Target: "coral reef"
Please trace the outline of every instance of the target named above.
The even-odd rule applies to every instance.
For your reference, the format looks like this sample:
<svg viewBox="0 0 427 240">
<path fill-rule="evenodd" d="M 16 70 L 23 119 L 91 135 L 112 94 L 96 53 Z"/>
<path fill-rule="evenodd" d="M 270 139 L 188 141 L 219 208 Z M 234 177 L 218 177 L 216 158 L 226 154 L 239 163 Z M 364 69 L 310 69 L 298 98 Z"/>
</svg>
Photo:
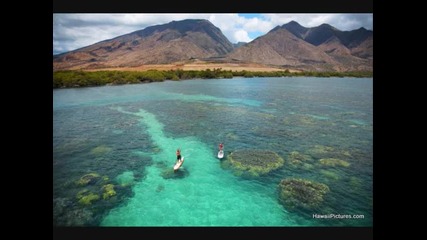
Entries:
<svg viewBox="0 0 427 240">
<path fill-rule="evenodd" d="M 95 224 L 94 220 L 93 212 L 87 209 L 76 206 L 72 203 L 72 201 L 66 198 L 57 198 L 53 200 L 53 226 L 91 226 Z"/>
<path fill-rule="evenodd" d="M 96 147 L 91 150 L 91 154 L 99 156 L 100 155 L 102 155 L 108 153 L 112 150 L 111 148 L 104 145 L 102 145 L 97 147 Z"/>
<path fill-rule="evenodd" d="M 332 154 L 335 150 L 333 147 L 320 145 L 315 145 L 314 148 L 309 149 L 308 153 L 314 157 L 319 158 Z"/>
<path fill-rule="evenodd" d="M 100 175 L 96 173 L 90 173 L 83 176 L 78 180 L 76 182 L 77 185 L 80 186 L 86 186 L 86 185 L 95 183 L 100 177 Z"/>
<path fill-rule="evenodd" d="M 91 192 L 86 189 L 83 190 L 77 193 L 77 198 L 79 203 L 85 205 L 89 205 L 93 202 L 91 201 L 96 201 L 100 198 L 99 195 L 96 194 Z"/>
<path fill-rule="evenodd" d="M 333 167 L 338 166 L 349 167 L 350 163 L 349 163 L 346 161 L 334 158 L 323 158 L 319 160 L 319 163 L 325 166 L 329 166 Z"/>
<path fill-rule="evenodd" d="M 111 197 L 116 195 L 116 191 L 114 189 L 114 185 L 112 184 L 106 184 L 108 185 L 104 185 L 102 188 L 104 192 L 103 193 L 103 199 L 105 200 Z"/>
<path fill-rule="evenodd" d="M 277 153 L 271 151 L 263 150 L 238 150 L 229 154 L 225 162 L 222 166 L 231 167 L 236 175 L 248 175 L 254 177 L 266 174 L 270 172 L 283 166 L 284 164 L 284 159 L 280 157 Z"/>
<path fill-rule="evenodd" d="M 335 181 L 340 179 L 339 175 L 335 172 L 327 170 L 322 169 L 321 171 L 320 169 L 320 173 L 327 178 L 328 178 Z"/>
<path fill-rule="evenodd" d="M 294 178 L 290 179 L 282 179 L 279 185 L 279 199 L 282 204 L 286 207 L 290 209 L 298 208 L 311 209 L 318 207 L 322 203 L 324 199 L 324 195 L 330 191 L 329 187 L 327 185 L 304 179 L 297 179 Z"/>
<path fill-rule="evenodd" d="M 314 148 L 309 149 L 308 152 L 312 157 L 320 159 L 321 158 L 351 158 L 352 156 L 349 151 L 340 149 L 335 149 L 334 147 L 319 145 L 315 145 Z"/>
<path fill-rule="evenodd" d="M 165 188 L 166 187 L 162 184 L 159 184 L 157 188 L 156 187 L 156 192 L 160 192 L 164 190 Z"/>
<path fill-rule="evenodd" d="M 299 153 L 298 151 L 293 151 L 289 154 L 288 159 L 290 164 L 295 165 L 301 165 L 305 162 L 313 159 L 312 158 L 312 157 L 308 155 Z"/>
<path fill-rule="evenodd" d="M 116 181 L 122 186 L 128 186 L 133 184 L 135 179 L 133 171 L 126 171 L 116 177 Z"/>
<path fill-rule="evenodd" d="M 174 171 L 172 167 L 167 167 L 169 168 L 164 169 L 161 173 L 162 178 L 167 179 L 179 179 L 184 178 L 188 176 L 189 176 L 189 170 L 188 172 L 185 168 L 181 168 L 177 171 Z"/>
</svg>

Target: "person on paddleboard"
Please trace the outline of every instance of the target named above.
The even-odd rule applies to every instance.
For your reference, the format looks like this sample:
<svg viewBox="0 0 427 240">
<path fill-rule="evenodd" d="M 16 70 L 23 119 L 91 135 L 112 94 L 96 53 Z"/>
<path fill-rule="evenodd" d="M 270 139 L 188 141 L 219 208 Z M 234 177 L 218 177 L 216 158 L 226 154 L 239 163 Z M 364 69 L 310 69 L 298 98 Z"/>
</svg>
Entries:
<svg viewBox="0 0 427 240">
<path fill-rule="evenodd" d="M 177 162 L 176 163 L 181 160 L 181 153 L 180 149 L 177 149 L 176 152 L 177 158 Z"/>
</svg>

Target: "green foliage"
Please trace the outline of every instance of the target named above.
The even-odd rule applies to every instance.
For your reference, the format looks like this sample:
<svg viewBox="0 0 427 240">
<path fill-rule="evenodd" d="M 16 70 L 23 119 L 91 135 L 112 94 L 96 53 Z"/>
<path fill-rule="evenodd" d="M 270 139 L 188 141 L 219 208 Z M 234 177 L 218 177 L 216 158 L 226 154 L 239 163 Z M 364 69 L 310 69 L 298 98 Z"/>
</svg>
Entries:
<svg viewBox="0 0 427 240">
<path fill-rule="evenodd" d="M 245 77 L 249 78 L 254 77 L 280 77 L 299 76 L 322 77 L 371 77 L 373 76 L 372 72 L 294 72 L 292 73 L 287 69 L 283 71 L 267 72 L 234 71 L 228 70 L 223 70 L 219 68 L 213 70 L 209 69 L 203 70 L 193 70 L 185 71 L 181 69 L 163 71 L 159 70 L 150 70 L 141 72 L 131 71 L 55 71 L 53 74 L 53 88 L 85 87 L 92 86 L 98 86 L 110 84 L 113 85 L 128 84 L 132 84 L 144 82 L 158 82 L 166 80 L 179 80 L 200 78 L 201 79 L 222 78 Z"/>
<path fill-rule="evenodd" d="M 252 72 L 243 71 L 246 72 L 242 75 L 246 78 L 250 78 L 254 77 L 254 73 Z"/>
</svg>

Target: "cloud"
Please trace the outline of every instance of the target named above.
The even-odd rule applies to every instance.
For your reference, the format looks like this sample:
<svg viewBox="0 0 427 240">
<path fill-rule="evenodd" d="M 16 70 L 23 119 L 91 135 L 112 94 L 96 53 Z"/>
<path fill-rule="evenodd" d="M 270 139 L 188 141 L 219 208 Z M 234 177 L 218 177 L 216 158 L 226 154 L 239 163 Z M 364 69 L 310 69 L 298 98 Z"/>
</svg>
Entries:
<svg viewBox="0 0 427 240">
<path fill-rule="evenodd" d="M 244 30 L 239 30 L 234 33 L 234 39 L 236 39 L 236 42 L 249 42 L 253 40 L 248 36 L 248 33 Z"/>
<path fill-rule="evenodd" d="M 327 23 L 341 30 L 351 30 L 363 27 L 368 29 L 372 29 L 372 14 L 252 14 L 248 16 L 244 14 L 53 14 L 53 52 L 56 54 L 69 51 L 93 44 L 103 40 L 109 39 L 154 25 L 164 24 L 174 20 L 193 19 L 207 19 L 217 26 L 230 41 L 234 43 L 241 41 L 248 42 L 262 34 L 266 33 L 276 26 L 285 24 L 293 20 L 306 27 L 312 27 L 317 26 L 323 23 Z"/>
<path fill-rule="evenodd" d="M 260 32 L 265 33 L 269 31 L 273 28 L 275 27 L 272 22 L 259 18 L 253 18 L 246 20 L 246 21 L 243 25 L 244 29 L 247 29 L 247 31 L 256 32 Z"/>
<path fill-rule="evenodd" d="M 100 41 L 112 38 L 135 31 L 143 29 L 149 26 L 167 23 L 174 20 L 180 20 L 192 18 L 201 18 L 206 19 L 210 15 L 182 14 L 53 14 L 53 52 L 56 54 L 72 50 L 96 43 Z"/>
</svg>

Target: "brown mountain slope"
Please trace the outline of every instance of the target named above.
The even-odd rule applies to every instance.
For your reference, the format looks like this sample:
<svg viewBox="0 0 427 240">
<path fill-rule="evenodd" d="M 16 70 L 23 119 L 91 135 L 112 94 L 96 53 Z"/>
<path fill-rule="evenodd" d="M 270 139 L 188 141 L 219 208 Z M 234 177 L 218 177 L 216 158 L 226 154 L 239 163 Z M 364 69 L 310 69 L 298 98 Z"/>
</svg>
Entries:
<svg viewBox="0 0 427 240">
<path fill-rule="evenodd" d="M 142 30 L 97 43 L 90 46 L 56 56 L 53 61 L 54 70 L 65 69 L 97 68 L 110 67 L 138 66 L 144 64 L 164 64 L 192 58 L 202 58 L 223 55 L 229 52 L 233 49 L 232 45 L 219 29 L 207 20 L 184 20 L 180 21 L 176 21 L 166 24 L 149 27 Z"/>
<path fill-rule="evenodd" d="M 352 48 L 351 47 L 351 51 L 352 55 L 360 57 L 360 58 L 373 59 L 373 37 L 371 36 L 358 45 Z"/>
<path fill-rule="evenodd" d="M 351 51 L 341 43 L 339 39 L 336 37 L 334 36 L 332 37 L 320 45 L 318 46 L 321 50 L 330 55 L 342 55 L 349 56 L 351 55 Z"/>
<path fill-rule="evenodd" d="M 316 27 L 306 28 L 294 21 L 288 23 L 281 26 L 277 26 L 276 28 L 285 28 L 299 38 L 300 38 L 313 45 L 325 48 L 328 54 L 332 53 L 333 57 L 348 57 L 349 54 L 355 56 L 356 58 L 369 59 L 366 63 L 372 66 L 372 61 L 368 61 L 373 59 L 373 31 L 361 27 L 361 28 L 349 31 L 342 31 L 335 28 L 328 24 L 322 24 Z M 358 59 L 347 59 L 347 61 L 358 62 L 363 65 L 364 63 Z M 364 66 L 358 66 L 363 68 Z M 343 56 L 339 55 L 343 54 Z"/>
<path fill-rule="evenodd" d="M 183 20 L 181 21 L 173 21 L 167 24 L 153 26 L 66 53 L 54 56 L 53 63 L 54 70 L 71 69 L 132 68 L 149 64 L 154 65 L 176 63 L 200 59 L 208 62 L 260 64 L 266 64 L 274 68 L 285 68 L 298 71 L 302 70 L 317 71 L 346 71 L 365 70 L 372 71 L 373 53 L 373 32 L 364 28 L 350 31 L 341 31 L 327 24 L 323 24 L 317 27 L 306 28 L 293 21 L 276 27 L 266 34 L 254 40 L 239 47 L 235 48 L 222 33 L 221 30 L 206 20 Z"/>
<path fill-rule="evenodd" d="M 241 47 L 228 54 L 230 58 L 258 63 L 268 64 L 288 68 L 315 71 L 344 71 L 367 70 L 372 70 L 372 60 L 369 56 L 372 52 L 372 37 L 362 38 L 357 35 L 357 32 L 352 32 L 351 37 L 346 33 L 345 38 L 340 39 L 339 35 L 343 32 L 324 24 L 316 28 L 305 28 L 294 22 L 276 27 L 268 33 Z M 352 48 L 349 48 L 343 44 L 344 40 L 351 43 Z M 307 36 L 311 42 L 306 41 Z M 364 30 L 362 33 L 367 34 Z"/>
<path fill-rule="evenodd" d="M 356 56 L 353 51 L 356 50 L 355 48 L 349 49 L 345 46 L 342 43 L 337 37 L 333 36 L 317 47 L 326 53 L 330 56 L 337 62 L 341 63 L 342 67 L 341 70 L 345 71 L 352 70 L 350 71 L 360 70 L 364 71 L 365 70 L 372 70 L 372 59 L 367 59 Z M 366 49 L 363 45 L 360 48 L 360 54 L 362 55 Z"/>
<path fill-rule="evenodd" d="M 320 49 L 312 45 L 297 37 L 285 29 L 276 29 L 237 49 L 228 55 L 230 57 L 236 59 L 285 67 L 294 68 L 299 68 L 309 70 L 340 70 L 340 63 L 336 61 Z"/>
</svg>

